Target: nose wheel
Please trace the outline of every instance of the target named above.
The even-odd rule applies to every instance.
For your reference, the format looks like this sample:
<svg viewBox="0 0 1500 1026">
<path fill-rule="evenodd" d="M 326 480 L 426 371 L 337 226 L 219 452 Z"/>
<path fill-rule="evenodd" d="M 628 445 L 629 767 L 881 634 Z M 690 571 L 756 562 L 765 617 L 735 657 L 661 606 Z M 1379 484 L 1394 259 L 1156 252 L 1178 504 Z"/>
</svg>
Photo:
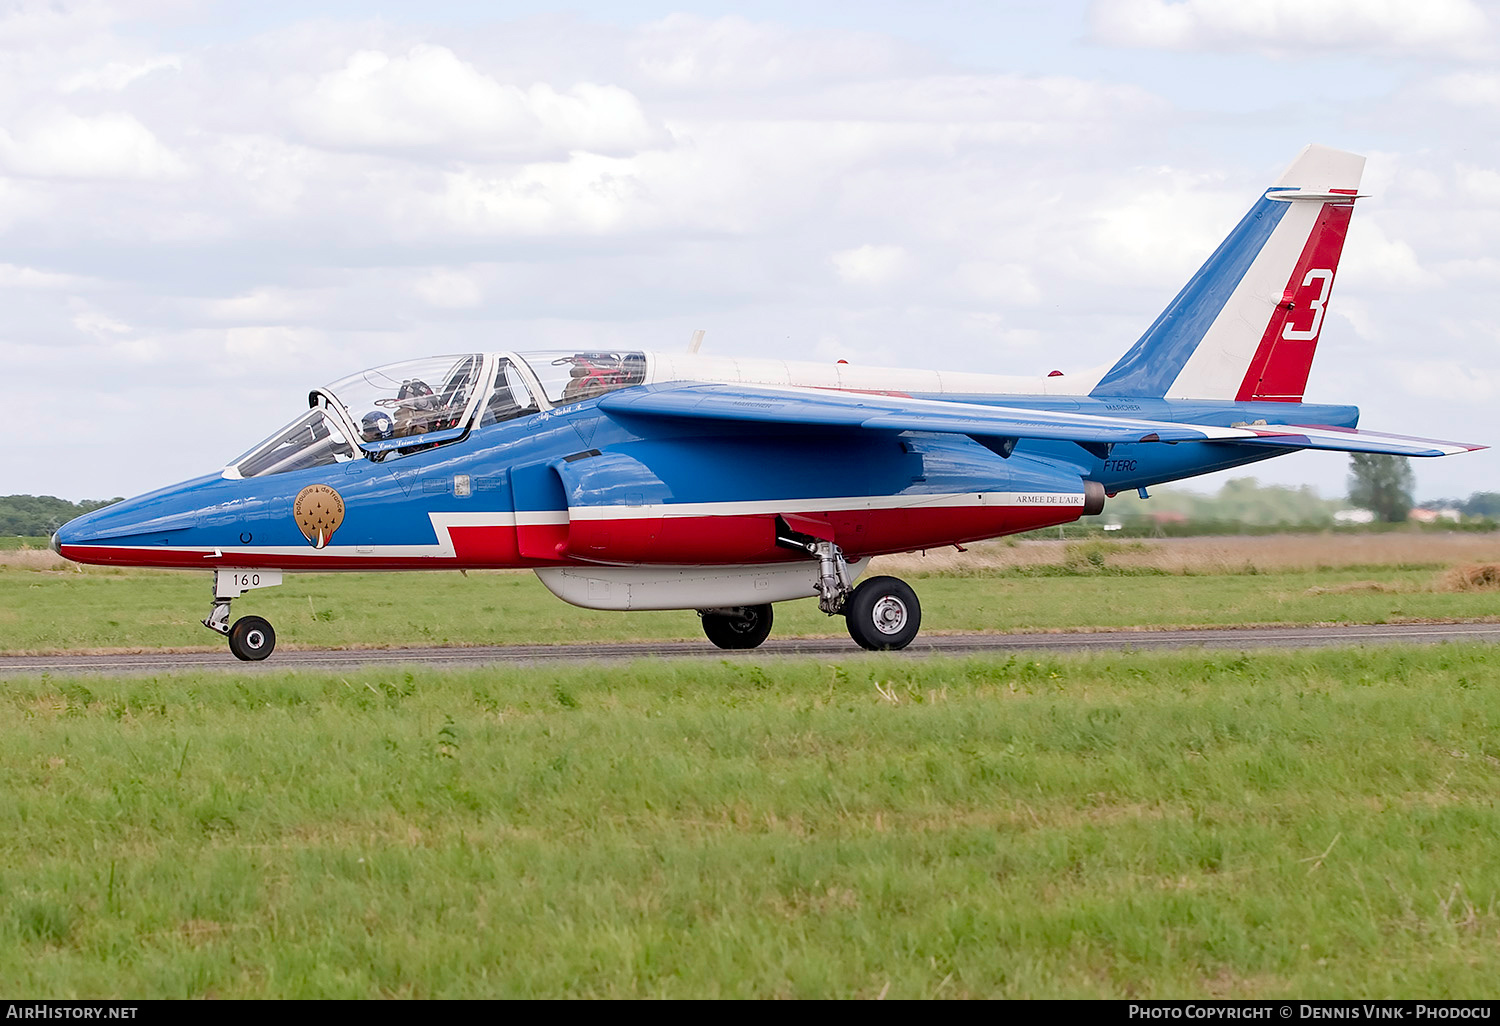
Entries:
<svg viewBox="0 0 1500 1026">
<path fill-rule="evenodd" d="M 242 660 L 249 661 L 258 661 L 267 658 L 275 648 L 275 633 L 270 623 L 262 617 L 252 615 L 243 617 L 236 621 L 231 628 L 228 635 L 228 644 L 233 655 Z"/>
<path fill-rule="evenodd" d="M 242 617 L 231 624 L 230 617 L 231 601 L 248 590 L 279 585 L 282 579 L 281 571 L 234 571 L 215 572 L 214 601 L 210 615 L 202 621 L 204 626 L 226 637 L 231 653 L 240 660 L 257 661 L 265 659 L 274 651 L 276 639 L 275 631 L 269 621 L 262 617 L 253 615 Z"/>
</svg>

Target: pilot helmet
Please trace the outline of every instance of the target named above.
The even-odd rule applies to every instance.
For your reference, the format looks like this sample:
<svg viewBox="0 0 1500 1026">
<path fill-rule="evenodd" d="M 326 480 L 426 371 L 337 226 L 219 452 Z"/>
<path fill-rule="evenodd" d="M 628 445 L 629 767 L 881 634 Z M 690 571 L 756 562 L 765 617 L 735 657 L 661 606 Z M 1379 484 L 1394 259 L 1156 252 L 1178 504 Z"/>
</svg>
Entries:
<svg viewBox="0 0 1500 1026">
<path fill-rule="evenodd" d="M 391 416 L 383 411 L 377 410 L 366 414 L 363 418 L 361 427 L 364 440 L 369 441 L 383 440 L 391 437 L 394 427 L 394 422 Z"/>
<path fill-rule="evenodd" d="M 397 400 L 408 401 L 410 408 L 429 409 L 433 408 L 434 402 L 431 398 L 434 394 L 430 386 L 424 381 L 415 378 L 404 380 L 397 394 Z"/>
</svg>

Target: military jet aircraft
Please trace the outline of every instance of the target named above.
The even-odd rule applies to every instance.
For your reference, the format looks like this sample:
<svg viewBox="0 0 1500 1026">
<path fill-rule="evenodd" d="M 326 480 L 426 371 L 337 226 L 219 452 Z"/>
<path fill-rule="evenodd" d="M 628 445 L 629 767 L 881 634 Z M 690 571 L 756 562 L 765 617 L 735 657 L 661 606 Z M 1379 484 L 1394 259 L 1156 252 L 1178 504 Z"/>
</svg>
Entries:
<svg viewBox="0 0 1500 1026">
<path fill-rule="evenodd" d="M 768 637 L 775 603 L 815 596 L 823 613 L 844 618 L 853 641 L 868 649 L 903 649 L 918 633 L 922 610 L 913 588 L 889 575 L 861 579 L 872 556 L 953 545 L 1056 525 L 1100 512 L 1109 495 L 1310 449 L 1436 457 L 1481 447 L 1359 431 L 1357 407 L 1304 403 L 1303 394 L 1330 300 L 1364 158 L 1310 145 L 1254 205 L 1150 328 L 1110 367 L 1038 378 L 591 349 L 471 353 L 376 367 L 311 391 L 306 412 L 220 470 L 80 517 L 56 532 L 53 548 L 79 563 L 212 570 L 214 600 L 204 626 L 225 635 L 235 657 L 262 660 L 276 644 L 273 627 L 259 616 L 230 617 L 231 600 L 299 571 L 530 568 L 558 598 L 589 609 L 696 609 L 708 640 L 725 649 L 754 648 Z"/>
</svg>

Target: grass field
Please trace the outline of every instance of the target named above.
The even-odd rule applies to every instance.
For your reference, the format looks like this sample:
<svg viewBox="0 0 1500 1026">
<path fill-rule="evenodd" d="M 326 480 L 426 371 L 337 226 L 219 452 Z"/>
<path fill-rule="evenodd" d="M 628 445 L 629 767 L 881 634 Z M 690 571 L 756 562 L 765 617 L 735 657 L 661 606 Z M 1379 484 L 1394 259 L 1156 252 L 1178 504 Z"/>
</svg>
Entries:
<svg viewBox="0 0 1500 1026">
<path fill-rule="evenodd" d="M 1394 622 L 1428 619 L 1478 619 L 1500 616 L 1500 590 L 1454 591 L 1446 571 L 1453 563 L 1500 557 L 1500 540 L 1474 535 L 1383 536 L 1355 537 L 1185 539 L 1162 543 L 1032 543 L 884 559 L 874 572 L 898 573 L 915 585 L 924 607 L 924 632 L 1019 631 L 1326 622 Z M 376 647 L 703 638 L 692 611 L 624 614 L 576 609 L 556 599 L 529 573 L 292 574 L 282 587 L 250 593 L 235 603 L 235 616 L 256 613 L 273 621 L 282 647 Z M 221 647 L 199 623 L 209 610 L 211 577 L 205 573 L 122 571 L 72 567 L 48 552 L 20 551 L 0 559 L 0 652 Z M 825 617 L 808 600 L 777 605 L 775 636 L 843 636 L 843 622 Z"/>
<path fill-rule="evenodd" d="M 666 997 L 1487 996 L 1500 976 L 1500 672 L 1488 647 L 945 661 L 859 655 L 834 666 L 810 661 L 717 662 L 316 676 L 17 679 L 1 682 L 0 987 L 10 996 L 661 996 Z"/>
</svg>

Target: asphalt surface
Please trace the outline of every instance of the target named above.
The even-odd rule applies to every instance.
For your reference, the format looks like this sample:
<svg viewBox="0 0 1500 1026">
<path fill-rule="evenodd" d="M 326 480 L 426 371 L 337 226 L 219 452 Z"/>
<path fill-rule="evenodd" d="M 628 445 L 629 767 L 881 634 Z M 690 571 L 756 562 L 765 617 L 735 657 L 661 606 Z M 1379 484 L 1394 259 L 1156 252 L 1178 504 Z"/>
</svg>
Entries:
<svg viewBox="0 0 1500 1026">
<path fill-rule="evenodd" d="M 848 639 L 774 639 L 749 652 L 720 651 L 706 641 L 358 650 L 279 650 L 263 663 L 240 662 L 227 651 L 207 653 L 147 653 L 119 655 L 0 656 L 0 678 L 45 673 L 56 674 L 147 675 L 178 671 L 331 671 L 373 666 L 425 666 L 451 669 L 563 662 L 617 663 L 640 659 L 805 657 L 826 656 L 847 659 L 865 654 Z M 1462 623 L 1122 631 L 1075 633 L 992 634 L 919 637 L 901 657 L 948 656 L 1020 652 L 1069 652 L 1199 648 L 1216 650 L 1287 649 L 1374 645 L 1394 643 L 1500 642 L 1500 623 Z"/>
</svg>

